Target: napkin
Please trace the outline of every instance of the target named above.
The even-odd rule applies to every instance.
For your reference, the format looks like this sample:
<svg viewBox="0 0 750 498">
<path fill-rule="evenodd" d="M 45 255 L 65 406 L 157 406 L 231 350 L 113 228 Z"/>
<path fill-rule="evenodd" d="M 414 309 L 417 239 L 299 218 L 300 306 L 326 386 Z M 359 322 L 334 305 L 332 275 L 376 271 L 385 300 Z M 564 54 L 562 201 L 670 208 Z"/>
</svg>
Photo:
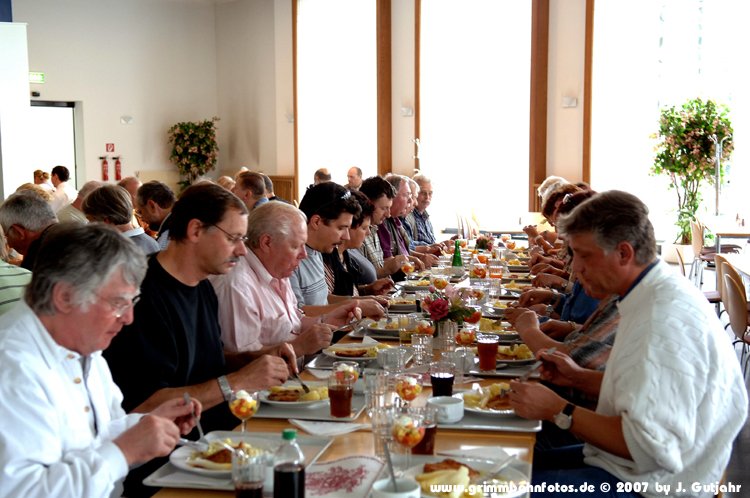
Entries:
<svg viewBox="0 0 750 498">
<path fill-rule="evenodd" d="M 289 422 L 294 425 L 302 429 L 312 435 L 330 437 L 350 433 L 362 429 L 370 429 L 370 424 L 351 423 L 343 422 L 318 422 L 295 419 L 290 419 Z"/>
<path fill-rule="evenodd" d="M 307 497 L 346 498 L 366 498 L 369 494 L 372 484 L 382 470 L 383 462 L 376 458 L 369 456 L 352 456 L 330 462 L 313 464 L 305 470 L 305 492 Z"/>
<path fill-rule="evenodd" d="M 446 456 L 470 458 L 487 460 L 502 461 L 508 459 L 511 455 L 500 447 L 496 446 L 491 446 L 487 447 L 462 448 L 454 450 L 440 451 L 439 454 Z"/>
</svg>

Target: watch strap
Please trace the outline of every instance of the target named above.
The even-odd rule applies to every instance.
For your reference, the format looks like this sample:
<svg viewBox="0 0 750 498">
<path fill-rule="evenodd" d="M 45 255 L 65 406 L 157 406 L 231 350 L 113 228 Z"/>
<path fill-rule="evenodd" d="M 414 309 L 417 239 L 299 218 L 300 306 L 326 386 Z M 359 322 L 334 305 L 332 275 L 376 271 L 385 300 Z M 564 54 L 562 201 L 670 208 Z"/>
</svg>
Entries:
<svg viewBox="0 0 750 498">
<path fill-rule="evenodd" d="M 219 377 L 218 376 L 217 381 L 225 401 L 230 401 L 232 396 L 233 392 L 226 376 L 223 375 Z"/>
<path fill-rule="evenodd" d="M 563 410 L 562 409 L 562 414 L 566 415 L 567 416 L 571 416 L 576 406 L 572 403 L 567 403 Z"/>
</svg>

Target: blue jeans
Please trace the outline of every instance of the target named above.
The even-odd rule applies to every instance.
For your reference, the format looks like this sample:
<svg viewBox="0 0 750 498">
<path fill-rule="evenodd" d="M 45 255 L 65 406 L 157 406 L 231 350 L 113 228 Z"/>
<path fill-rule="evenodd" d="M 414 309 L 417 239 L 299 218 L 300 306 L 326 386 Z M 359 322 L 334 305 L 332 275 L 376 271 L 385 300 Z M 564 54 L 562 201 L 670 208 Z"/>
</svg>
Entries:
<svg viewBox="0 0 750 498">
<path fill-rule="evenodd" d="M 570 498 L 572 496 L 583 496 L 587 498 L 601 498 L 608 497 L 625 498 L 638 497 L 642 495 L 631 492 L 617 492 L 617 484 L 622 482 L 616 477 L 601 468 L 589 466 L 586 466 L 574 469 L 544 470 L 533 472 L 532 484 L 536 486 L 544 484 L 548 487 L 554 487 L 549 491 L 530 493 L 534 497 L 550 497 L 557 496 Z M 573 487 L 578 492 L 564 492 L 560 491 L 561 486 Z M 582 485 L 587 485 L 589 489 L 583 490 Z M 553 489 L 556 484 L 558 486 L 557 490 Z"/>
</svg>

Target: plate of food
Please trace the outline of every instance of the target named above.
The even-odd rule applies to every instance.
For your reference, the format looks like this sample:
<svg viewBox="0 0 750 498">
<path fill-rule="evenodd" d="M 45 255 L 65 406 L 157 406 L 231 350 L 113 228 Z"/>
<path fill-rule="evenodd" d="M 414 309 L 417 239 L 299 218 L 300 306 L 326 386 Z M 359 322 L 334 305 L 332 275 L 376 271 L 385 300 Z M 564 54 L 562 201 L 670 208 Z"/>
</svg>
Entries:
<svg viewBox="0 0 750 498">
<path fill-rule="evenodd" d="M 427 291 L 430 285 L 430 280 L 425 278 L 417 280 L 405 281 L 399 284 L 402 291 L 409 292 Z"/>
<path fill-rule="evenodd" d="M 388 306 L 389 310 L 396 312 L 401 311 L 416 311 L 416 297 L 413 293 L 409 295 L 396 295 L 389 298 L 388 302 Z"/>
<path fill-rule="evenodd" d="M 464 409 L 466 412 L 477 413 L 485 415 L 493 415 L 504 416 L 515 415 L 515 411 L 511 408 L 509 398 L 510 386 L 505 381 L 462 393 L 464 401 Z"/>
<path fill-rule="evenodd" d="M 531 283 L 531 275 L 527 272 L 515 272 L 511 271 L 511 272 L 503 274 L 501 281 L 503 283 L 508 283 L 514 281 L 518 283 Z"/>
<path fill-rule="evenodd" d="M 225 478 L 231 476 L 231 452 L 228 447 L 239 449 L 247 453 L 254 455 L 268 454 L 270 459 L 270 448 L 262 448 L 243 438 L 240 432 L 236 437 L 228 438 L 216 438 L 209 434 L 205 437 L 209 444 L 207 450 L 199 451 L 189 446 L 181 446 L 171 453 L 169 459 L 172 464 L 179 469 L 206 476 Z"/>
<path fill-rule="evenodd" d="M 518 365 L 530 363 L 536 361 L 533 353 L 527 345 L 520 343 L 522 344 L 500 345 L 498 347 L 497 358 L 497 362 L 501 362 L 508 365 Z"/>
<path fill-rule="evenodd" d="M 306 382 L 310 388 L 310 393 L 305 393 L 301 386 L 275 386 L 263 391 L 259 391 L 259 398 L 261 402 L 271 405 L 290 407 L 305 407 L 318 406 L 329 402 L 328 395 L 328 390 L 326 385 L 312 382 Z"/>
<path fill-rule="evenodd" d="M 507 268 L 509 272 L 514 273 L 524 273 L 524 272 L 528 273 L 529 269 L 530 268 L 526 265 L 519 262 L 519 264 L 511 264 L 509 263 Z"/>
<path fill-rule="evenodd" d="M 470 483 L 481 483 L 492 477 L 492 484 L 499 487 L 505 484 L 508 488 L 516 490 L 505 493 L 493 493 L 494 497 L 512 498 L 526 494 L 525 486 L 528 482 L 528 478 L 520 471 L 512 467 L 506 467 L 493 476 L 487 475 L 497 462 L 489 460 L 457 457 L 441 459 L 433 458 L 426 463 L 411 467 L 405 471 L 405 475 L 414 479 L 420 484 L 422 498 L 443 498 L 455 495 L 444 493 L 436 493 L 432 491 L 432 486 L 447 485 L 462 486 L 466 491 L 458 496 L 462 498 L 480 498 L 484 496 L 481 488 L 476 490 L 475 494 L 469 494 Z"/>
<path fill-rule="evenodd" d="M 323 349 L 323 353 L 327 356 L 342 360 L 361 361 L 368 361 L 376 359 L 378 349 L 390 347 L 384 344 L 373 344 L 351 343 L 349 344 L 339 344 Z"/>
<path fill-rule="evenodd" d="M 530 288 L 533 286 L 529 283 L 525 283 L 522 281 L 511 280 L 507 282 L 503 282 L 502 288 L 509 290 L 518 291 L 522 291 L 528 288 Z"/>
</svg>

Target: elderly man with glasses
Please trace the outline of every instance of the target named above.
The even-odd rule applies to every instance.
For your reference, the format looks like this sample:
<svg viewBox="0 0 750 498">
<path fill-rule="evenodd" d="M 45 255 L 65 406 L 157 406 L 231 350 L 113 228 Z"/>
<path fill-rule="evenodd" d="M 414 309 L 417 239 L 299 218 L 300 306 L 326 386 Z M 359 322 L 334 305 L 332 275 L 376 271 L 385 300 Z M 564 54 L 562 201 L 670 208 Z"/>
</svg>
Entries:
<svg viewBox="0 0 750 498">
<path fill-rule="evenodd" d="M 51 229 L 43 245 L 23 302 L 0 319 L 0 361 L 3 366 L 0 396 L 0 496 L 38 497 L 63 496 L 97 497 L 120 496 L 121 482 L 131 467 L 171 452 L 181 435 L 193 429 L 192 412 L 200 413 L 201 405 L 195 399 L 187 403 L 181 397 L 171 396 L 151 409 L 149 414 L 126 414 L 121 407 L 122 395 L 100 353 L 123 328 L 133 320 L 133 305 L 137 302 L 139 286 L 146 270 L 145 256 L 136 246 L 113 229 L 102 225 L 61 224 Z"/>
</svg>

